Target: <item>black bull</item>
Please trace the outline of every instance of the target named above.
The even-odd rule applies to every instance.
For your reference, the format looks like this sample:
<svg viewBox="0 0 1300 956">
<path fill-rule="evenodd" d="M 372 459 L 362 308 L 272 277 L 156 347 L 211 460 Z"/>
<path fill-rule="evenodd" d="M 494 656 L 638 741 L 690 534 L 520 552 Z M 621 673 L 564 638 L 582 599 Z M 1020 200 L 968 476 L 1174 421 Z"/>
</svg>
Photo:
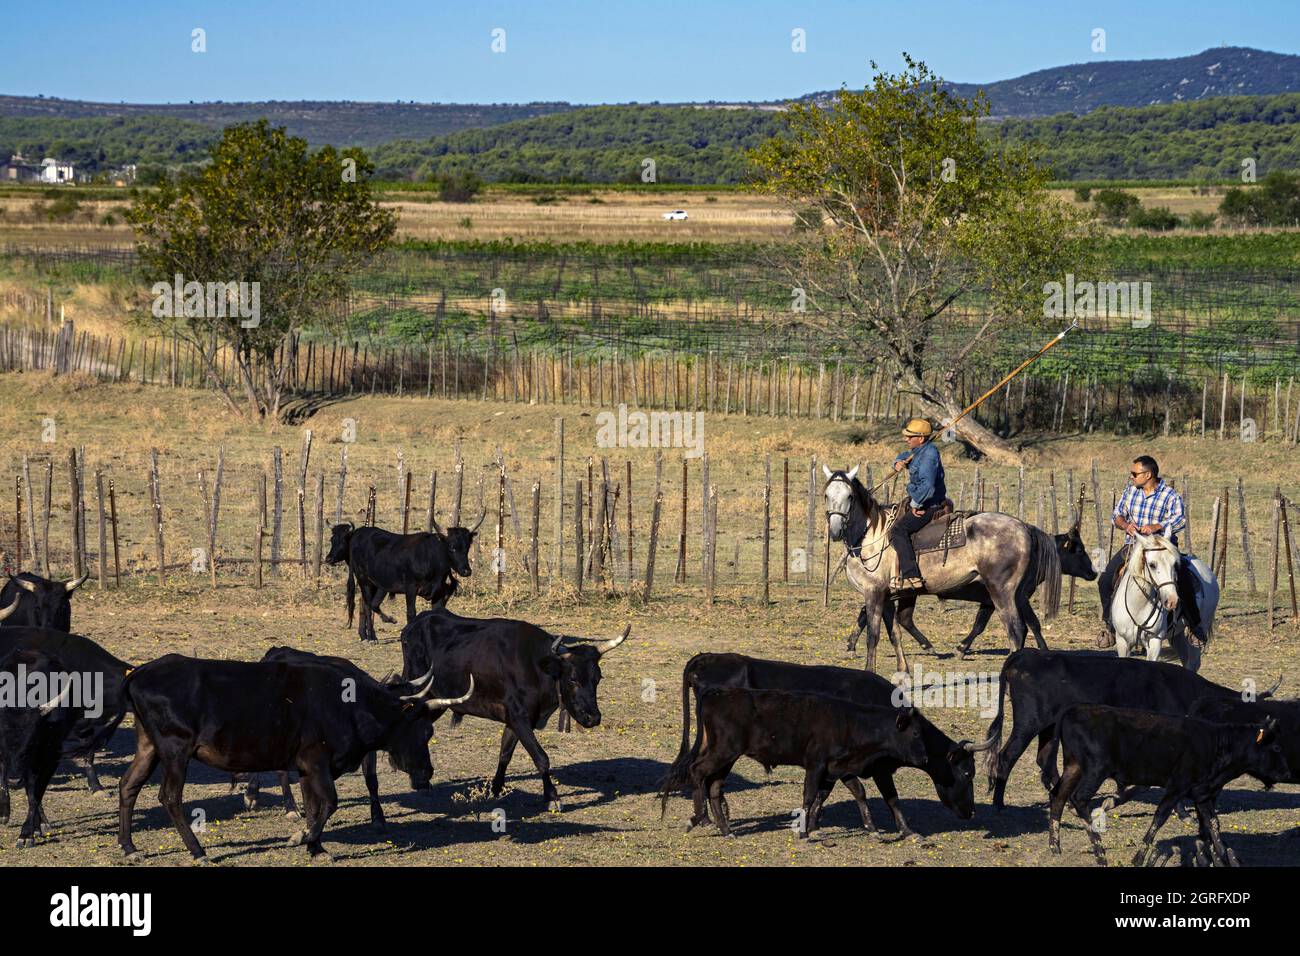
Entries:
<svg viewBox="0 0 1300 956">
<path fill-rule="evenodd" d="M 627 639 L 630 624 L 619 637 L 599 642 L 553 635 L 528 622 L 503 618 L 475 619 L 461 617 L 444 609 L 434 609 L 421 614 L 402 631 L 403 676 L 433 671 L 435 689 L 453 686 L 474 674 L 476 692 L 472 698 L 451 708 L 454 714 L 479 717 L 504 724 L 497 767 L 490 792 L 499 796 L 516 745 L 522 743 L 542 777 L 545 803 L 552 809 L 560 809 L 559 794 L 551 778 L 549 758 L 534 735 L 561 705 L 582 727 L 593 728 L 602 721 L 596 693 L 601 677 L 600 658 Z M 413 787 L 427 786 L 427 780 L 412 779 Z M 435 722 L 442 712 L 432 714 Z"/>
<path fill-rule="evenodd" d="M 320 655 L 284 646 L 270 648 L 261 658 L 262 662 L 314 663 L 338 668 L 345 676 L 357 681 L 369 679 L 369 675 L 350 660 L 338 656 Z M 371 822 L 378 829 L 383 830 L 386 824 L 379 798 L 376 753 L 372 751 L 363 758 L 361 768 L 369 799 Z M 290 784 L 288 770 L 277 771 L 286 818 L 297 819 L 299 814 Z M 232 783 L 232 789 L 239 780 L 246 780 L 245 805 L 249 810 L 256 806 L 259 792 L 259 774 L 236 775 Z M 423 754 L 413 753 L 412 772 L 418 776 L 431 777 L 432 767 L 426 748 Z M 387 676 L 379 682 L 385 686 L 392 686 L 392 680 Z M 426 740 L 432 736 L 432 723 L 429 722 Z M 404 690 L 411 691 L 409 684 Z"/>
<path fill-rule="evenodd" d="M 373 616 L 376 612 L 387 623 L 394 622 L 379 609 L 388 594 L 403 594 L 406 599 L 408 625 L 416 616 L 415 598 L 424 597 L 436 606 L 444 606 L 457 589 L 456 575 L 470 577 L 469 551 L 485 513 L 472 529 L 454 527 L 445 532 L 434 523 L 435 531 L 410 534 L 399 534 L 372 527 L 355 528 L 350 524 L 334 525 L 331 532 L 331 544 L 326 560 L 331 565 L 346 562 L 348 566 L 347 593 L 348 627 L 352 624 L 357 586 L 361 589 L 362 603 L 358 633 L 362 640 L 376 640 Z"/>
<path fill-rule="evenodd" d="M 34 650 L 56 658 L 70 672 L 102 676 L 102 700 L 95 702 L 97 706 L 83 707 L 79 718 L 63 743 L 63 754 L 84 767 L 89 790 L 96 794 L 103 790 L 94 765 L 95 753 L 114 732 L 127 711 L 128 705 L 122 687 L 132 665 L 119 659 L 86 637 L 61 631 L 31 627 L 0 628 L 0 656 L 16 649 Z M 98 712 L 91 715 L 86 714 L 91 710 Z"/>
<path fill-rule="evenodd" d="M 74 688 L 64 664 L 56 657 L 29 648 L 15 648 L 0 656 L 0 672 L 5 678 L 29 688 L 33 674 L 45 675 L 47 694 L 54 698 L 31 702 L 23 706 L 0 706 L 0 777 L 6 782 L 0 797 L 0 822 L 8 823 L 10 811 L 8 780 L 11 775 L 22 781 L 27 796 L 27 815 L 21 829 L 17 846 L 21 848 L 32 845 L 45 820 L 42 808 L 43 797 L 60 759 L 64 742 L 81 715 L 69 697 Z"/>
<path fill-rule="evenodd" d="M 1022 650 L 1012 653 L 1003 664 L 999 685 L 999 707 L 988 731 L 986 765 L 994 808 L 1002 809 L 1007 781 L 1015 764 L 1036 736 L 1038 741 L 1037 759 L 1043 784 L 1050 792 L 1057 779 L 1055 727 L 1060 714 L 1072 704 L 1096 704 L 1135 708 L 1176 716 L 1186 716 L 1203 699 L 1228 701 L 1241 699 L 1241 691 L 1215 684 L 1175 664 L 1116 657 L 1107 653 Z M 1013 714 L 1013 726 L 1006 744 L 1002 743 L 1005 708 L 1009 697 Z M 1258 694 L 1260 698 L 1270 698 L 1276 687 Z"/>
<path fill-rule="evenodd" d="M 824 665 L 805 665 L 753 658 L 737 654 L 704 653 L 695 655 L 684 668 L 682 682 L 682 732 L 680 749 L 668 776 L 684 779 L 685 769 L 698 754 L 701 742 L 699 728 L 693 745 L 690 741 L 691 695 L 693 690 L 698 713 L 700 693 L 711 686 L 818 693 L 844 699 L 859 705 L 895 706 L 896 686 L 875 673 Z M 918 712 L 917 719 L 928 758 L 921 768 L 930 776 L 940 801 L 960 818 L 969 819 L 974 813 L 973 781 L 975 773 L 974 752 L 981 749 L 969 741 L 954 741 Z M 873 764 L 872 778 L 887 804 L 902 836 L 912 832 L 903 816 L 893 778 L 899 767 L 915 765 L 887 758 Z"/>
<path fill-rule="evenodd" d="M 10 609 L 17 600 L 17 607 L 6 613 L 0 612 L 0 626 L 40 627 L 67 632 L 71 631 L 71 596 L 88 578 L 88 573 L 79 578 L 66 581 L 55 581 L 27 572 L 22 572 L 8 578 L 0 592 L 0 608 Z"/>
<path fill-rule="evenodd" d="M 136 753 L 119 786 L 119 842 L 128 860 L 139 857 L 131 836 L 131 816 L 138 793 L 160 762 L 164 773 L 158 796 L 187 849 L 197 861 L 206 856 L 181 809 L 188 762 L 195 757 L 214 769 L 236 773 L 297 769 L 301 778 L 307 826 L 290 840 L 291 845 L 305 843 L 313 858 L 325 853 L 319 840 L 325 824 L 337 807 L 336 777 L 355 770 L 372 751 L 385 749 L 395 767 L 411 773 L 427 755 L 428 713 L 465 700 L 473 693 L 473 683 L 461 698 L 432 697 L 432 675 L 425 675 L 407 695 L 362 673 L 350 674 L 331 664 L 288 662 L 245 662 L 197 659 L 171 654 L 134 669 L 124 688 L 136 720 Z"/>
</svg>

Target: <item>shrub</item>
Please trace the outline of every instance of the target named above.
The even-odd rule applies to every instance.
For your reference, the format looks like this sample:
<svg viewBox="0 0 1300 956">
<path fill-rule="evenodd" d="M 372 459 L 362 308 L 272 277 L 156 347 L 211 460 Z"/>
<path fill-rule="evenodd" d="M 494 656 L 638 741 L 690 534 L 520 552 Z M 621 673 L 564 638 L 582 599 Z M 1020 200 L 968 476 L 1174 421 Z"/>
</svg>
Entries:
<svg viewBox="0 0 1300 956">
<path fill-rule="evenodd" d="M 1167 207 L 1162 206 L 1144 210 L 1140 206 L 1129 215 L 1128 224 L 1134 228 L 1147 229 L 1157 231 L 1170 231 L 1182 225 L 1182 220 Z"/>
<path fill-rule="evenodd" d="M 1141 208 L 1140 201 L 1132 194 L 1119 189 L 1107 188 L 1098 190 L 1092 197 L 1092 201 L 1102 219 L 1109 224 L 1119 224 L 1131 218 Z"/>
</svg>

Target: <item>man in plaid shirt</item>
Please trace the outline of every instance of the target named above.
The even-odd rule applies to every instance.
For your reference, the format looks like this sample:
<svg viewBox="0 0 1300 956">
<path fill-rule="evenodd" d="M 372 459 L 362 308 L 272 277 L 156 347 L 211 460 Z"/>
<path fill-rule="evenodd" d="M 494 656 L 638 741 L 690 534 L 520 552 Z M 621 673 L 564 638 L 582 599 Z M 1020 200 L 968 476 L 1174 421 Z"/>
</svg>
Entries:
<svg viewBox="0 0 1300 956">
<path fill-rule="evenodd" d="M 1103 628 L 1097 644 L 1103 648 L 1114 646 L 1115 641 L 1110 609 L 1116 575 L 1127 559 L 1128 551 L 1138 532 L 1146 535 L 1161 534 L 1178 544 L 1178 534 L 1186 525 L 1183 500 L 1179 494 L 1159 477 L 1159 467 L 1154 457 L 1143 455 L 1133 460 L 1130 472 L 1131 482 L 1115 507 L 1112 520 L 1115 526 L 1126 533 L 1126 542 L 1115 555 L 1098 580 L 1102 606 Z M 1193 638 L 1201 643 L 1205 641 L 1193 583 L 1194 573 L 1187 567 L 1185 557 L 1177 565 L 1177 587 L 1180 611 Z"/>
</svg>

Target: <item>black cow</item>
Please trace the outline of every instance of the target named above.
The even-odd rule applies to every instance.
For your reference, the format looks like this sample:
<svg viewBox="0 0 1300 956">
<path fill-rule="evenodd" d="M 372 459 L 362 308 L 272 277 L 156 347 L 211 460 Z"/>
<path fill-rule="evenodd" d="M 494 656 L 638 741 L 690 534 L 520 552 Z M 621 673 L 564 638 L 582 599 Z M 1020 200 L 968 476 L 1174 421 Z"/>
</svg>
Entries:
<svg viewBox="0 0 1300 956">
<path fill-rule="evenodd" d="M 682 682 L 682 733 L 680 749 L 668 774 L 685 780 L 685 769 L 698 754 L 703 726 L 698 727 L 694 745 L 690 745 L 690 693 L 693 688 L 698 713 L 700 694 L 709 687 L 736 687 L 816 693 L 844 699 L 860 705 L 894 706 L 896 686 L 878 674 L 826 665 L 806 665 L 753 658 L 737 654 L 704 653 L 695 655 L 684 668 Z M 900 763 L 881 758 L 872 766 L 872 778 L 890 810 L 902 837 L 913 833 L 902 814 L 893 773 L 902 766 L 917 766 L 930 776 L 941 803 L 962 819 L 970 819 L 974 812 L 975 745 L 969 741 L 955 742 L 918 712 L 916 718 L 928 756 L 922 764 Z"/>
<path fill-rule="evenodd" d="M 1081 538 L 1077 520 L 1067 533 L 1054 535 L 1062 574 L 1093 582 L 1098 576 Z M 983 581 L 975 581 L 962 588 L 944 594 L 941 599 L 977 603 L 979 607 L 970 631 L 960 643 L 958 650 L 962 658 L 969 653 L 977 637 L 984 632 L 994 613 L 994 606 Z M 914 614 L 918 596 L 915 591 L 906 591 L 901 594 L 896 602 L 885 602 L 883 622 L 891 634 L 895 622 L 915 638 L 924 651 L 933 651 L 933 645 L 915 623 Z M 1049 649 L 1042 635 L 1041 623 L 1028 603 L 1024 610 L 1025 621 L 1040 650 Z M 854 632 L 848 640 L 847 649 L 851 652 L 856 650 L 858 639 L 867 623 L 867 614 L 865 609 L 859 613 Z"/>
<path fill-rule="evenodd" d="M 1266 787 L 1277 783 L 1300 784 L 1300 700 L 1267 699 L 1247 701 L 1238 696 L 1234 698 L 1204 698 L 1195 702 L 1189 712 L 1190 716 L 1219 723 L 1262 723 L 1269 718 L 1276 720 L 1276 735 L 1291 771 L 1288 776 L 1275 778 L 1257 777 Z"/>
<path fill-rule="evenodd" d="M 83 636 L 43 628 L 0 628 L 0 655 L 17 648 L 36 650 L 59 660 L 69 672 L 101 674 L 103 700 L 96 706 L 80 708 L 80 718 L 65 741 L 63 753 L 78 765 L 84 766 L 87 785 L 91 793 L 98 793 L 103 790 L 94 765 L 95 753 L 114 732 L 127 711 L 127 703 L 122 691 L 124 681 L 132 666 L 108 652 L 93 641 Z"/>
<path fill-rule="evenodd" d="M 1175 664 L 1116 657 L 1111 653 L 1021 650 L 1011 654 L 1005 661 L 1000 676 L 999 709 L 988 731 L 986 767 L 995 808 L 1002 809 L 1007 778 L 1033 737 L 1039 738 L 1037 758 L 1044 786 L 1050 791 L 1057 780 L 1056 765 L 1055 724 L 1061 712 L 1075 702 L 1139 708 L 1175 716 L 1187 715 L 1199 698 L 1240 699 L 1240 692 L 1213 683 Z M 1008 694 L 1012 705 L 1014 725 L 1005 746 L 1000 743 Z M 1272 697 L 1273 689 L 1259 696 Z"/>
<path fill-rule="evenodd" d="M 316 654 L 285 646 L 270 648 L 262 657 L 263 662 L 317 663 L 338 668 L 346 676 L 360 682 L 370 676 L 351 661 L 341 657 Z M 385 820 L 378 796 L 377 763 L 375 751 L 363 757 L 361 768 L 368 792 L 372 825 L 381 830 L 385 828 Z M 277 774 L 283 798 L 286 818 L 297 819 L 299 815 L 290 785 L 288 770 L 279 770 Z M 247 775 L 247 788 L 245 792 L 245 806 L 251 808 L 256 805 L 259 788 L 258 773 Z M 417 775 L 432 775 L 432 767 L 426 747 L 423 763 L 417 758 L 415 764 Z M 388 687 L 393 682 L 387 677 L 379 682 Z M 431 722 L 426 739 L 432 736 Z"/>
<path fill-rule="evenodd" d="M 35 701 L 23 706 L 0 706 L 0 776 L 5 782 L 0 798 L 0 822 L 7 823 L 10 815 L 9 778 L 16 777 L 26 789 L 28 810 L 16 845 L 21 848 L 33 845 L 45 819 L 42 807 L 43 796 L 60 759 L 65 741 L 79 719 L 80 710 L 68 704 L 75 685 L 66 679 L 55 683 L 54 675 L 68 675 L 65 666 L 55 657 L 29 648 L 14 648 L 5 653 L 0 661 L 0 680 L 12 681 L 15 691 L 20 685 L 30 689 L 31 676 L 43 673 L 47 694 L 55 694 L 53 699 Z"/>
<path fill-rule="evenodd" d="M 549 759 L 533 732 L 544 727 L 560 705 L 584 728 L 595 727 L 602 721 L 596 693 L 601 676 L 600 658 L 626 640 L 631 628 L 629 624 L 618 638 L 586 642 L 578 638 L 553 635 L 528 622 L 501 618 L 477 619 L 461 617 L 445 609 L 435 609 L 421 614 L 402 631 L 403 676 L 433 671 L 435 688 L 454 686 L 472 673 L 476 682 L 475 697 L 452 708 L 454 714 L 480 717 L 504 724 L 497 768 L 491 787 L 492 796 L 500 795 L 516 745 L 521 742 L 542 776 L 545 804 L 554 811 L 562 807 L 551 777 Z M 415 787 L 427 786 L 427 780 L 411 779 Z"/>
<path fill-rule="evenodd" d="M 0 626 L 42 627 L 67 632 L 71 632 L 71 594 L 88 579 L 88 573 L 78 578 L 66 581 L 53 581 L 28 572 L 22 572 L 16 575 L 10 575 L 0 591 L 0 607 L 9 608 L 16 599 L 18 603 L 16 610 L 0 619 Z"/>
<path fill-rule="evenodd" d="M 1239 865 L 1235 855 L 1223 845 L 1216 809 L 1217 796 L 1228 782 L 1246 773 L 1265 779 L 1283 779 L 1292 773 L 1275 733 L 1276 721 L 1268 716 L 1262 723 L 1224 724 L 1143 710 L 1078 703 L 1060 712 L 1055 735 L 1063 756 L 1063 773 L 1051 792 L 1049 849 L 1060 854 L 1060 816 L 1067 800 L 1087 825 L 1091 845 L 1098 862 L 1105 866 L 1106 860 L 1100 837 L 1089 816 L 1089 801 L 1106 779 L 1113 778 L 1121 791 L 1134 785 L 1161 786 L 1164 792 L 1132 865 L 1141 866 L 1147 861 L 1156 835 L 1180 801 L 1188 798 L 1195 808 L 1200 825 L 1197 859 L 1205 863 L 1205 843 L 1209 844 L 1216 861 L 1224 865 Z"/>
<path fill-rule="evenodd" d="M 485 517 L 485 511 L 473 528 L 454 527 L 445 532 L 434 522 L 435 531 L 403 535 L 372 527 L 355 528 L 349 523 L 332 526 L 330 547 L 326 559 L 330 565 L 346 562 L 348 566 L 347 595 L 348 626 L 352 626 L 357 586 L 361 590 L 362 604 L 358 633 L 362 640 L 377 640 L 372 616 L 376 613 L 387 623 L 395 622 L 379 609 L 388 594 L 405 594 L 408 625 L 416 616 L 415 600 L 417 596 L 426 598 L 435 606 L 444 606 L 457 589 L 456 575 L 470 577 L 469 549 Z"/>
<path fill-rule="evenodd" d="M 881 759 L 895 765 L 923 766 L 929 759 L 916 709 L 856 704 L 840 698 L 811 693 L 730 687 L 708 687 L 698 695 L 697 714 L 704 739 L 687 766 L 674 763 L 661 785 L 661 805 L 665 805 L 670 793 L 691 783 L 695 808 L 691 826 L 709 821 L 704 805 L 706 795 L 722 835 L 730 836 L 729 809 L 722 788 L 736 760 L 746 755 L 770 770 L 776 766 L 802 766 L 805 770 L 802 837 L 816 829 L 821 807 L 837 780 L 845 783 L 855 798 L 865 827 L 874 832 L 859 776 L 874 776 L 874 765 Z"/>
<path fill-rule="evenodd" d="M 244 662 L 197 659 L 171 654 L 141 666 L 131 673 L 125 689 L 135 715 L 137 751 L 119 786 L 119 842 L 128 861 L 140 858 L 131 836 L 131 814 L 139 791 L 160 762 L 164 768 L 159 798 L 195 861 L 206 857 L 181 809 L 188 762 L 196 758 L 215 769 L 237 773 L 298 769 L 301 778 L 307 827 L 289 840 L 291 845 L 305 843 L 312 857 L 328 856 L 319 840 L 326 822 L 338 806 L 334 779 L 357 768 L 371 751 L 386 749 L 395 768 L 412 772 L 426 763 L 430 724 L 426 715 L 465 700 L 473 693 L 473 679 L 463 697 L 433 698 L 433 675 L 424 675 L 409 695 L 360 673 L 349 675 L 333 664 L 287 662 Z M 357 682 L 349 688 L 343 682 L 352 676 Z"/>
</svg>

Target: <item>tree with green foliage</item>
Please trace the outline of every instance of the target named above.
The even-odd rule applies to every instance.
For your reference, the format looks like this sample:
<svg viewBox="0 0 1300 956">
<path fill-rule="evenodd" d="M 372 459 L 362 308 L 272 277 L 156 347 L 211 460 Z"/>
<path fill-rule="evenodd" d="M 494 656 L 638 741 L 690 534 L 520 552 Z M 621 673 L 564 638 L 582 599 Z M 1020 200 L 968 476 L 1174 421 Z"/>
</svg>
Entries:
<svg viewBox="0 0 1300 956">
<path fill-rule="evenodd" d="M 1300 223 L 1300 174 L 1273 170 L 1259 184 L 1247 189 L 1236 187 L 1229 189 L 1221 202 L 1220 213 L 1224 219 L 1235 224 L 1250 226 L 1294 226 Z"/>
<path fill-rule="evenodd" d="M 194 295 L 185 285 L 184 305 L 154 310 L 146 321 L 154 328 L 177 333 L 196 348 L 212 381 L 232 411 L 240 410 L 236 397 L 217 374 L 217 351 L 221 344 L 231 346 L 247 412 L 252 416 L 273 421 L 279 416 L 296 335 L 309 320 L 317 327 L 327 324 L 348 291 L 349 278 L 390 242 L 396 230 L 396 216 L 373 201 L 368 180 L 373 167 L 360 149 L 309 151 L 307 142 L 263 121 L 226 128 L 205 167 L 136 197 L 127 217 L 137 232 L 137 249 L 147 280 L 155 283 L 155 297 L 172 284 L 196 283 Z M 220 297 L 241 282 L 257 290 L 258 316 L 249 320 Z M 202 287 L 222 283 L 217 297 Z"/>
<path fill-rule="evenodd" d="M 1142 210 L 1140 200 L 1133 194 L 1117 188 L 1103 188 L 1093 193 L 1092 202 L 1102 221 L 1109 225 L 1122 225 Z"/>
<path fill-rule="evenodd" d="M 998 148 L 977 133 L 977 120 L 989 111 L 984 98 L 968 101 L 952 95 L 924 64 L 908 57 L 902 74 L 876 73 L 872 86 L 859 93 L 842 89 L 828 108 L 796 102 L 784 113 L 788 133 L 768 141 L 751 155 L 764 176 L 761 186 L 798 210 L 814 204 L 823 214 L 821 229 L 802 232 L 780 254 L 779 266 L 806 298 L 806 312 L 792 312 L 791 320 L 821 329 L 876 360 L 891 375 L 898 390 L 917 397 L 924 412 L 944 424 L 961 412 L 957 380 L 967 359 L 1015 323 L 1043 322 L 1043 283 L 1086 265 L 1089 216 L 1048 195 L 1047 174 L 1023 147 Z M 960 295 L 982 289 L 989 297 L 988 317 L 930 382 L 930 338 Z M 962 439 L 998 462 L 1016 462 L 1019 457 L 1008 442 L 968 415 L 954 429 Z"/>
</svg>

